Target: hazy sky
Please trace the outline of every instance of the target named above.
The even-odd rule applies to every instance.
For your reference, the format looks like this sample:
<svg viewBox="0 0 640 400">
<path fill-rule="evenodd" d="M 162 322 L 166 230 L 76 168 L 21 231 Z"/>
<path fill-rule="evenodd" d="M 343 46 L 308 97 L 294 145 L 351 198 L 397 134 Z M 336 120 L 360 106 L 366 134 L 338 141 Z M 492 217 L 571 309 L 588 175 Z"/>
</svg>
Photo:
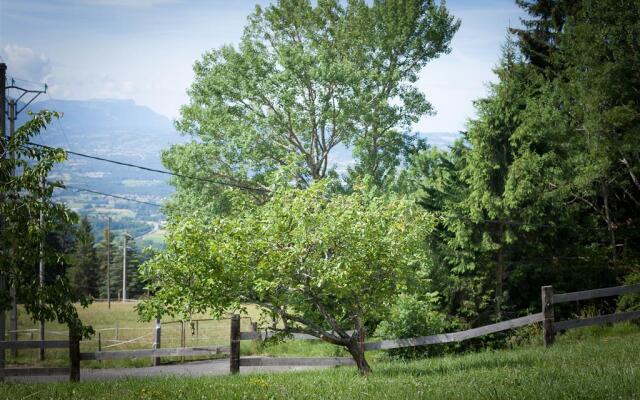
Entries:
<svg viewBox="0 0 640 400">
<path fill-rule="evenodd" d="M 0 0 L 0 57 L 8 66 L 8 76 L 49 84 L 50 98 L 58 99 L 129 98 L 170 118 L 179 117 L 179 107 L 187 101 L 186 90 L 192 81 L 192 64 L 206 51 L 224 44 L 237 44 L 247 17 L 257 3 L 265 4 L 269 2 L 250 0 L 40 0 Z M 486 83 L 494 79 L 492 68 L 496 64 L 508 25 L 517 26 L 522 13 L 511 0 L 449 0 L 447 5 L 453 14 L 463 22 L 452 44 L 452 52 L 431 63 L 423 70 L 418 85 L 435 107 L 438 115 L 424 118 L 414 127 L 417 132 L 452 132 L 464 129 L 466 120 L 474 115 L 472 101 L 486 94 Z"/>
</svg>

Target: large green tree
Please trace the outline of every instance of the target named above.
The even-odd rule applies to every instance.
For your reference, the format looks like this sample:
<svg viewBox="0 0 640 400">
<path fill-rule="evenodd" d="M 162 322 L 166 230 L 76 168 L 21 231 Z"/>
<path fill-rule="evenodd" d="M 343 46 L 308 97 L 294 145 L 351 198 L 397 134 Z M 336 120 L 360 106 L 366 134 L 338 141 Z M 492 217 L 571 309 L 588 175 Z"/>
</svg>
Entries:
<svg viewBox="0 0 640 400">
<path fill-rule="evenodd" d="M 431 278 L 427 260 L 425 238 L 432 225 L 431 218 L 410 200 L 394 197 L 383 197 L 373 191 L 360 188 L 350 195 L 332 194 L 326 182 L 318 182 L 306 189 L 283 189 L 276 191 L 267 203 L 240 216 L 217 218 L 204 225 L 198 218 L 186 218 L 172 228 L 167 241 L 167 249 L 146 264 L 144 276 L 149 280 L 154 296 L 140 307 L 144 315 L 153 319 L 158 313 L 184 315 L 209 311 L 217 315 L 238 308 L 247 303 L 256 304 L 283 324 L 272 327 L 288 331 L 302 331 L 347 349 L 353 357 L 362 373 L 368 373 L 370 369 L 359 343 L 359 338 L 365 328 L 372 332 L 376 324 L 385 317 L 398 294 L 428 289 Z"/>
<path fill-rule="evenodd" d="M 250 17 L 238 47 L 226 46 L 208 52 L 194 65 L 195 79 L 189 91 L 190 103 L 182 107 L 177 125 L 180 131 L 193 137 L 195 141 L 175 146 L 163 154 L 163 161 L 170 170 L 198 176 L 244 189 L 259 201 L 274 183 L 294 184 L 300 188 L 331 174 L 331 156 L 338 146 L 352 146 L 359 165 L 352 171 L 359 175 L 370 175 L 378 182 L 383 182 L 396 169 L 403 150 L 411 146 L 415 138 L 406 134 L 412 123 L 432 111 L 431 105 L 414 84 L 422 67 L 441 54 L 449 51 L 449 43 L 459 25 L 443 5 L 430 0 L 377 0 L 368 5 L 364 0 L 336 1 L 282 0 L 264 8 L 258 7 Z M 177 178 L 175 182 L 178 189 L 174 204 L 193 207 L 208 207 L 212 212 L 228 210 L 229 194 L 222 192 L 225 186 Z"/>
</svg>

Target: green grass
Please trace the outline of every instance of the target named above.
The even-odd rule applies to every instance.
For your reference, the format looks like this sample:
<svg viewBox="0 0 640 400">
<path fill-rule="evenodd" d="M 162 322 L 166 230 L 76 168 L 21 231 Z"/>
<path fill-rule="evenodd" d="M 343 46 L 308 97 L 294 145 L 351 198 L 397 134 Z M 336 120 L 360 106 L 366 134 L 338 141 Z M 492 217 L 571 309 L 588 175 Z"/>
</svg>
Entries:
<svg viewBox="0 0 640 400">
<path fill-rule="evenodd" d="M 156 249 L 164 248 L 165 244 L 165 240 L 166 230 L 164 229 L 159 229 L 159 230 L 143 236 L 139 239 L 141 243 L 145 246 L 150 246 Z"/>
<path fill-rule="evenodd" d="M 40 398 L 45 399 L 157 399 L 300 399 L 585 399 L 631 399 L 640 397 L 640 332 L 636 326 L 621 328 L 582 331 L 580 339 L 570 335 L 561 336 L 553 347 L 546 349 L 535 345 L 511 350 L 486 351 L 461 355 L 453 355 L 410 362 L 392 361 L 372 362 L 373 374 L 364 379 L 351 366 L 316 371 L 190 378 L 176 377 L 120 380 L 116 381 L 48 384 L 22 384 L 8 383 L 0 386 L 0 399 Z"/>
<path fill-rule="evenodd" d="M 77 307 L 81 321 L 97 330 L 93 338 L 81 342 L 81 352 L 98 351 L 98 332 L 100 332 L 103 351 L 119 350 L 148 349 L 152 347 L 155 327 L 155 321 L 145 322 L 139 321 L 134 302 L 123 303 L 119 302 L 111 302 L 111 309 L 106 302 L 96 302 L 85 308 Z M 189 322 L 185 323 L 185 347 L 220 345 L 228 345 L 230 331 L 229 320 L 224 319 L 217 321 L 199 321 L 197 332 L 192 332 Z M 68 350 L 47 350 L 46 361 L 40 362 L 37 358 L 38 350 L 33 350 L 20 350 L 17 359 L 7 352 L 7 363 L 11 365 L 52 366 L 68 366 Z M 164 348 L 181 347 L 181 326 L 179 322 L 170 323 L 171 318 L 163 320 L 161 341 Z M 83 362 L 81 367 L 90 368 L 121 367 L 133 367 L 150 366 L 153 361 L 149 359 L 96 361 Z M 37 323 L 31 320 L 21 307 L 19 307 L 18 330 L 31 330 L 31 332 L 21 332 L 18 336 L 18 340 L 37 340 L 39 336 Z M 66 340 L 68 336 L 68 328 L 64 325 L 50 321 L 46 325 L 46 340 Z M 256 344 L 244 341 L 242 349 L 245 354 L 252 354 L 256 352 Z M 252 319 L 256 321 L 257 313 L 255 307 L 249 306 L 247 310 Z M 241 321 L 241 330 L 249 331 L 249 320 L 244 317 Z M 139 340 L 126 344 L 114 345 L 121 341 L 126 341 L 140 337 Z M 196 315 L 193 319 L 207 319 L 212 317 L 205 315 Z M 180 358 L 168 358 L 162 360 L 173 363 Z M 193 357 L 187 357 L 186 360 L 198 359 Z"/>
</svg>

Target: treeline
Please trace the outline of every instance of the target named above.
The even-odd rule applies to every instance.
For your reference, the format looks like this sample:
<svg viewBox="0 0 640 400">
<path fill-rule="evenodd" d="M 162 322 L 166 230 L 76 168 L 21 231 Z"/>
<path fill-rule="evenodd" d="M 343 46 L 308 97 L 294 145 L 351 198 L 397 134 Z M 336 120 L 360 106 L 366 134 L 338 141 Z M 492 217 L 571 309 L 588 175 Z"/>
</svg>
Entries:
<svg viewBox="0 0 640 400">
<path fill-rule="evenodd" d="M 83 295 L 103 299 L 107 299 L 107 291 L 109 286 L 111 300 L 122 298 L 123 280 L 123 269 L 125 253 L 125 242 L 123 236 L 115 237 L 112 232 L 110 236 L 111 242 L 108 247 L 106 228 L 102 235 L 103 239 L 97 243 L 88 216 L 83 216 L 74 231 L 73 244 L 68 251 L 68 266 L 66 273 L 72 287 Z M 139 297 L 145 293 L 144 284 L 138 276 L 138 269 L 145 259 L 145 255 L 140 250 L 132 237 L 125 233 L 127 237 L 126 244 L 126 290 L 128 299 Z M 107 262 L 107 252 L 109 252 L 109 268 Z"/>
<path fill-rule="evenodd" d="M 639 282 L 640 248 L 640 180 L 640 9 L 637 2 L 564 0 L 552 2 L 518 2 L 532 18 L 523 22 L 524 28 L 511 30 L 496 71 L 498 83 L 491 85 L 488 97 L 476 101 L 477 118 L 469 123 L 467 133 L 448 151 L 433 150 L 422 152 L 414 159 L 411 167 L 419 185 L 417 196 L 419 203 L 438 217 L 438 224 L 429 241 L 435 264 L 443 269 L 442 278 L 433 282 L 443 296 L 440 308 L 474 326 L 539 308 L 539 286 L 551 284 L 560 292 Z"/>
</svg>

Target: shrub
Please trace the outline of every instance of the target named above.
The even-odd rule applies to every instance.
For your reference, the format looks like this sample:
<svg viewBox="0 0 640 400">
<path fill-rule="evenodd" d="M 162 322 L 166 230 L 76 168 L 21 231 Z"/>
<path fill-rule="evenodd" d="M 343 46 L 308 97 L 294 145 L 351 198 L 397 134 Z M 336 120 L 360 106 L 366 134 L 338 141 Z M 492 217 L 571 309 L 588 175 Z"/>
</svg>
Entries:
<svg viewBox="0 0 640 400">
<path fill-rule="evenodd" d="M 446 315 L 436 310 L 435 305 L 438 295 L 432 295 L 423 300 L 416 296 L 404 294 L 398 297 L 390 312 L 389 317 L 381 322 L 376 329 L 376 336 L 386 339 L 402 339 L 444 333 L 452 329 L 452 324 L 448 322 Z M 428 345 L 424 346 L 387 350 L 387 354 L 395 358 L 413 358 L 441 354 L 445 349 L 447 345 Z"/>
<path fill-rule="evenodd" d="M 620 297 L 617 306 L 617 311 L 640 311 L 640 293 L 629 293 L 631 294 L 626 294 Z M 640 284 L 640 269 L 638 269 L 626 276 L 624 280 L 624 285 L 629 285 Z"/>
</svg>

